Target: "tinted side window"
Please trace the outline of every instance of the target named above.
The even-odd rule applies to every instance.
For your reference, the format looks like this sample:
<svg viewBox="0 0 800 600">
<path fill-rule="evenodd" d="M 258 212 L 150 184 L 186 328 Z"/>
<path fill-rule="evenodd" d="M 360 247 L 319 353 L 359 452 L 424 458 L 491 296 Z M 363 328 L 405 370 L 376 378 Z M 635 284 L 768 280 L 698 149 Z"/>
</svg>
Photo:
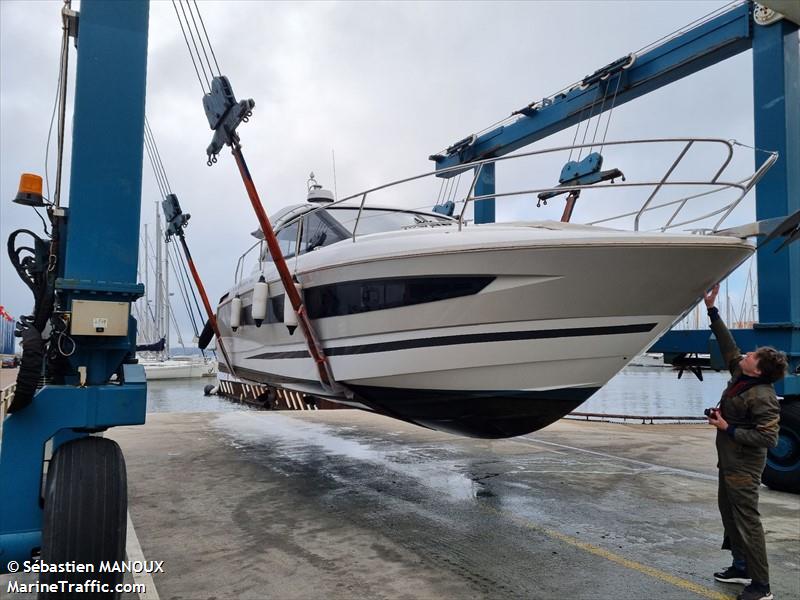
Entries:
<svg viewBox="0 0 800 600">
<path fill-rule="evenodd" d="M 353 314 L 413 305 L 476 294 L 493 280 L 494 276 L 446 276 L 442 277 L 422 277 L 353 281 L 307 288 L 304 295 L 309 317 L 313 319 Z"/>
<path fill-rule="evenodd" d="M 285 294 L 269 298 L 267 308 L 267 316 L 264 323 L 283 323 L 283 313 Z M 241 323 L 245 325 L 256 325 L 252 315 L 252 304 L 244 307 L 242 311 Z M 225 324 L 229 323 L 230 308 L 227 308 L 219 317 Z"/>
</svg>

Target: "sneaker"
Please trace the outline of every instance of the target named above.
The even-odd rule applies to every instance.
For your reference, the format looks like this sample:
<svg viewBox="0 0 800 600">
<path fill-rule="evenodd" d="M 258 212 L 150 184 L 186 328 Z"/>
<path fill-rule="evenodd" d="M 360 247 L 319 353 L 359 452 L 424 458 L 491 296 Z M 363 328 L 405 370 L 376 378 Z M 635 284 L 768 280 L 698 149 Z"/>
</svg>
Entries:
<svg viewBox="0 0 800 600">
<path fill-rule="evenodd" d="M 751 584 L 751 578 L 749 578 L 745 572 L 733 566 L 730 566 L 723 571 L 714 573 L 713 576 L 718 581 L 726 583 L 733 583 L 745 585 Z"/>
<path fill-rule="evenodd" d="M 752 583 L 746 586 L 742 592 L 737 596 L 737 600 L 773 600 L 773 595 L 770 590 L 770 586 L 767 584 Z"/>
</svg>

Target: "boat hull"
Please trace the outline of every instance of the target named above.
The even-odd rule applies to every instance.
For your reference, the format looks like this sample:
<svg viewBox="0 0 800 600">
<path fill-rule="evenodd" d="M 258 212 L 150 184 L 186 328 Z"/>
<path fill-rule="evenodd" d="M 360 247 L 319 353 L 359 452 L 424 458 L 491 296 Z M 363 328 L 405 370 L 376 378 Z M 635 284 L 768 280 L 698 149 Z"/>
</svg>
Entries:
<svg viewBox="0 0 800 600">
<path fill-rule="evenodd" d="M 535 391 L 509 390 L 467 390 L 403 389 L 355 385 L 351 387 L 360 398 L 377 412 L 433 429 L 477 438 L 503 438 L 519 436 L 544 428 L 569 413 L 591 396 L 598 388 L 591 387 L 569 388 Z"/>
<path fill-rule="evenodd" d="M 738 240 L 695 236 L 645 236 L 626 233 L 539 239 L 524 230 L 521 239 L 492 242 L 493 230 L 472 248 L 457 240 L 426 250 L 423 235 L 405 249 L 395 246 L 383 254 L 369 255 L 369 243 L 351 244 L 362 253 L 348 261 L 352 248 L 340 252 L 338 264 L 325 264 L 313 253 L 297 262 L 297 273 L 310 308 L 314 308 L 314 293 L 327 299 L 327 316 L 313 320 L 335 376 L 353 395 L 342 398 L 382 413 L 437 429 L 482 437 L 509 437 L 540 429 L 573 410 L 617 373 L 636 355 L 647 349 L 702 297 L 703 292 L 750 256 L 753 247 Z M 245 324 L 234 333 L 229 327 L 230 303 L 222 302 L 218 315 L 237 377 L 325 395 L 316 380 L 316 369 L 299 332 L 290 336 L 283 323 Z M 416 303 L 405 287 L 407 305 L 391 306 L 389 287 L 383 286 L 389 308 L 371 309 L 368 300 L 348 300 L 353 284 L 364 298 L 374 292 L 371 282 L 385 280 L 403 281 L 429 280 L 431 289 L 447 290 L 448 277 L 460 287 L 468 277 L 491 279 L 479 290 L 442 299 Z M 239 291 L 246 311 L 251 298 L 246 281 Z M 278 282 L 271 284 L 270 297 L 282 294 Z"/>
</svg>

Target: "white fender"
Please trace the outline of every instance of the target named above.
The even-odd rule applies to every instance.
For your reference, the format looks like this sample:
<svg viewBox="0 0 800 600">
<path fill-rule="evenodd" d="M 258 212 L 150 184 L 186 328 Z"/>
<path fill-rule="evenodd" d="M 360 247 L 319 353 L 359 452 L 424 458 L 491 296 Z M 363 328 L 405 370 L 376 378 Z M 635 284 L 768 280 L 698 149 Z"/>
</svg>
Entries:
<svg viewBox="0 0 800 600">
<path fill-rule="evenodd" d="M 258 282 L 254 286 L 252 306 L 251 308 L 252 316 L 257 327 L 261 326 L 267 315 L 268 285 L 262 276 Z"/>
<path fill-rule="evenodd" d="M 290 334 L 293 334 L 297 326 L 298 326 L 297 315 L 287 294 L 285 294 L 284 299 L 283 321 L 289 331 Z M 299 283 L 294 283 L 295 287 L 300 295 L 302 293 L 301 288 Z"/>
<path fill-rule="evenodd" d="M 241 324 L 242 302 L 240 298 L 237 296 L 232 299 L 231 304 L 230 326 L 233 331 L 236 331 Z"/>
</svg>

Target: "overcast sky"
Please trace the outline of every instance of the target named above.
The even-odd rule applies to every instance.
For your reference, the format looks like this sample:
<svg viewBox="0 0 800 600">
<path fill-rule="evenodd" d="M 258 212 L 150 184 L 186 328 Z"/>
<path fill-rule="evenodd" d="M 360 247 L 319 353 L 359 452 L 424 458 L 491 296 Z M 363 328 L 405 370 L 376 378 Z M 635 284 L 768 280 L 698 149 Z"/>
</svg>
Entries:
<svg viewBox="0 0 800 600">
<path fill-rule="evenodd" d="M 255 117 L 240 129 L 245 154 L 268 213 L 304 200 L 308 173 L 313 170 L 322 184 L 333 189 L 332 149 L 336 157 L 336 187 L 340 197 L 373 185 L 432 169 L 428 155 L 509 115 L 512 111 L 556 91 L 612 61 L 642 47 L 724 4 L 720 2 L 496 2 L 304 3 L 205 1 L 199 3 L 223 73 L 230 78 L 237 96 L 256 100 Z M 213 302 L 232 284 L 234 265 L 257 225 L 232 158 L 226 150 L 214 168 L 205 166 L 205 149 L 211 137 L 201 104 L 201 91 L 170 2 L 158 1 L 151 4 L 147 112 L 172 188 L 193 218 L 186 234 Z M 12 203 L 20 172 L 43 173 L 46 142 L 57 80 L 61 2 L 1 0 L 0 5 L 0 234 L 3 244 L 12 230 L 25 226 L 40 232 L 41 225 L 32 210 Z M 751 53 L 747 52 L 615 110 L 608 139 L 685 136 L 711 136 L 753 143 Z M 32 298 L 11 267 L 3 248 L 0 264 L 0 301 L 14 316 L 31 311 Z M 146 159 L 143 187 L 143 220 L 152 224 L 158 190 Z M 533 204 L 517 205 L 506 216 L 534 220 L 542 217 Z M 540 148 L 573 140 L 574 128 L 535 145 Z M 192 337 L 183 315 L 184 337 Z M 51 185 L 56 171 L 51 160 Z"/>
</svg>

